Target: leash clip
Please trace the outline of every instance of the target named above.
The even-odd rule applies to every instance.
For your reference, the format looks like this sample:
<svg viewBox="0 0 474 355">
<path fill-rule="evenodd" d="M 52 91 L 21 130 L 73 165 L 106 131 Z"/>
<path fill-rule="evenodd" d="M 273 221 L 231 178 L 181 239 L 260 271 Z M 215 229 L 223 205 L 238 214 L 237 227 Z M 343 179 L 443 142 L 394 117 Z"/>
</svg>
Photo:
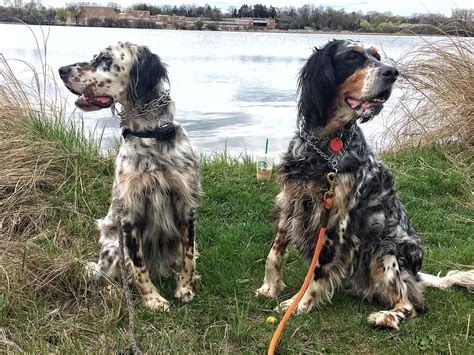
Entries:
<svg viewBox="0 0 474 355">
<path fill-rule="evenodd" d="M 327 181 L 329 185 L 329 189 L 325 192 L 323 200 L 324 204 L 325 209 L 331 209 L 333 204 L 333 201 L 335 194 L 336 179 L 337 173 L 335 172 L 328 172 L 326 176 Z"/>
</svg>

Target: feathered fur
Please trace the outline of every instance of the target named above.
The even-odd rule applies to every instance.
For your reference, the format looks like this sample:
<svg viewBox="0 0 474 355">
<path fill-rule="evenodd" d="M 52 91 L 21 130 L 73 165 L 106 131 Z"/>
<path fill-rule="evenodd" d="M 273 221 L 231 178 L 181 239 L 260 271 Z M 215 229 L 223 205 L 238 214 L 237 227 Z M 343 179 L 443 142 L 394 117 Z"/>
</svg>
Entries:
<svg viewBox="0 0 474 355">
<path fill-rule="evenodd" d="M 170 139 L 142 138 L 130 135 L 123 138 L 116 161 L 115 176 L 112 192 L 112 202 L 107 216 L 99 221 L 101 251 L 98 263 L 90 263 L 89 267 L 95 278 L 104 275 L 115 277 L 118 273 L 118 238 L 120 229 L 125 237 L 127 263 L 130 269 L 132 281 L 142 296 L 147 307 L 168 310 L 169 302 L 162 297 L 151 280 L 150 275 L 177 276 L 176 297 L 189 302 L 194 296 L 193 286 L 196 278 L 195 263 L 197 252 L 195 246 L 195 212 L 201 198 L 199 162 L 191 147 L 185 130 L 179 124 L 173 123 L 177 134 Z M 86 95 L 76 102 L 79 107 L 91 110 L 102 108 L 96 101 L 105 102 L 107 106 L 117 102 L 123 106 L 121 128 L 133 132 L 154 131 L 165 122 L 173 122 L 176 107 L 172 101 L 149 106 L 165 94 L 168 77 L 166 68 L 160 59 L 147 48 L 127 43 L 120 43 L 105 49 L 90 62 L 74 64 L 60 69 L 60 74 L 67 87 L 74 93 Z"/>
<path fill-rule="evenodd" d="M 383 104 L 388 98 L 398 73 L 396 69 L 381 63 L 376 49 L 353 41 L 333 41 L 321 49 L 316 49 L 300 72 L 298 113 L 299 129 L 282 160 L 278 173 L 281 190 L 276 199 L 277 226 L 275 239 L 266 262 L 264 283 L 257 291 L 258 296 L 275 297 L 285 286 L 282 280 L 282 269 L 287 247 L 292 243 L 308 262 L 314 253 L 319 228 L 323 194 L 328 188 L 326 174 L 334 168 L 315 148 L 332 158 L 338 155 L 329 148 L 330 138 L 341 137 L 346 149 L 338 163 L 334 203 L 327 228 L 326 238 L 313 279 L 297 308 L 297 313 L 304 313 L 329 301 L 337 289 L 341 287 L 371 301 L 375 300 L 393 308 L 369 315 L 369 323 L 384 328 L 397 329 L 400 321 L 424 309 L 423 285 L 442 287 L 455 284 L 473 287 L 473 272 L 453 273 L 442 279 L 420 273 L 424 250 L 421 240 L 415 231 L 395 190 L 393 177 L 370 149 L 356 120 L 367 121 L 380 112 Z M 280 309 L 287 309 L 294 299 L 280 303 Z M 310 136 L 310 142 L 304 132 Z"/>
</svg>

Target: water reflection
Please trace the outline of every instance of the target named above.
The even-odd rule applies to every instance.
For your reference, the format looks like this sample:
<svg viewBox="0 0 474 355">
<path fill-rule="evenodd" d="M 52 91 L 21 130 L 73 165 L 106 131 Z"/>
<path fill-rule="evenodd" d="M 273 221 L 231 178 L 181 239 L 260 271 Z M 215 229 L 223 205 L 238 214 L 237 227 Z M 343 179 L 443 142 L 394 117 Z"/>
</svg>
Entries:
<svg viewBox="0 0 474 355">
<path fill-rule="evenodd" d="M 270 138 L 270 150 L 276 153 L 284 151 L 295 130 L 296 106 L 295 96 L 297 77 L 300 68 L 315 46 L 319 46 L 334 38 L 351 38 L 373 44 L 395 60 L 422 39 L 413 37 L 349 35 L 217 32 L 63 27 L 51 27 L 48 46 L 48 62 L 55 71 L 62 65 L 90 59 L 99 50 L 119 40 L 147 45 L 167 63 L 171 82 L 171 93 L 177 108 L 177 120 L 186 127 L 194 147 L 205 153 L 220 152 L 226 147 L 234 155 L 244 151 L 254 154 L 262 150 L 266 138 Z M 0 32 L 12 34 L 0 37 L 0 47 L 6 57 L 19 58 L 40 67 L 40 58 L 33 38 L 26 26 L 12 25 L 0 25 Z M 112 116 L 109 110 L 83 114 L 84 123 L 99 132 L 104 129 L 103 146 L 113 144 L 120 135 L 119 119 Z M 380 144 L 380 136 L 384 129 L 384 123 L 401 92 L 395 89 L 392 98 L 387 104 L 382 114 L 362 127 L 372 145 Z M 69 113 L 73 110 L 74 95 L 69 94 L 61 84 L 60 89 L 63 95 L 67 96 Z M 14 65 L 14 69 L 24 80 L 29 79 L 24 67 Z M 39 33 L 38 27 L 32 26 L 34 32 Z"/>
</svg>

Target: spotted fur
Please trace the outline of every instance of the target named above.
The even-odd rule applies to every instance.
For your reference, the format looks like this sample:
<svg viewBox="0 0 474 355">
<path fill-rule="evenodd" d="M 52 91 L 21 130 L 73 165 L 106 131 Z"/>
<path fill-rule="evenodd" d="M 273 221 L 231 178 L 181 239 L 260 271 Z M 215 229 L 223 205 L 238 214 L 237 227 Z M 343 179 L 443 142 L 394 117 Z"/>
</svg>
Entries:
<svg viewBox="0 0 474 355">
<path fill-rule="evenodd" d="M 195 296 L 193 288 L 196 278 L 195 261 L 197 253 L 195 245 L 195 211 L 201 199 L 200 174 L 199 162 L 190 145 L 186 132 L 180 125 L 173 123 L 176 129 L 176 136 L 168 140 L 160 141 L 154 138 L 140 138 L 132 136 L 123 137 L 116 161 L 115 178 L 112 190 L 112 201 L 107 217 L 98 221 L 101 249 L 98 262 L 89 264 L 92 274 L 96 277 L 102 276 L 116 277 L 119 272 L 118 264 L 119 248 L 118 238 L 120 229 L 125 237 L 126 260 L 129 267 L 131 280 L 142 296 L 146 305 L 151 308 L 167 310 L 170 304 L 160 293 L 151 280 L 155 275 L 174 276 L 178 279 L 175 297 L 188 302 Z M 103 50 L 90 62 L 74 64 L 60 68 L 60 74 L 67 87 L 75 94 L 84 94 L 85 98 L 79 100 L 78 107 L 86 106 L 90 109 L 100 109 L 91 98 L 112 98 L 114 103 L 120 103 L 124 109 L 121 124 L 122 129 L 139 132 L 155 130 L 163 122 L 172 122 L 175 114 L 174 101 L 153 110 L 144 109 L 150 102 L 164 94 L 168 80 L 166 67 L 159 58 L 147 48 L 128 43 L 119 43 Z"/>
<path fill-rule="evenodd" d="M 381 63 L 375 48 L 350 41 L 333 41 L 313 53 L 301 71 L 299 81 L 300 96 L 298 105 L 300 128 L 314 137 L 317 147 L 327 155 L 334 156 L 329 147 L 329 139 L 338 135 L 348 147 L 338 165 L 334 204 L 331 212 L 324 245 L 312 280 L 297 308 L 297 313 L 304 313 L 331 300 L 335 291 L 341 287 L 366 299 L 383 303 L 393 309 L 372 314 L 367 321 L 377 327 L 396 329 L 401 320 L 415 315 L 417 310 L 424 310 L 420 269 L 424 251 L 422 242 L 416 233 L 395 190 L 392 176 L 369 148 L 362 132 L 355 120 L 368 121 L 381 111 L 383 102 L 388 98 L 398 73 L 396 69 Z M 282 271 L 285 255 L 290 244 L 294 245 L 307 261 L 312 260 L 319 228 L 323 194 L 328 188 L 325 175 L 333 168 L 298 132 L 291 142 L 278 171 L 281 190 L 276 199 L 277 231 L 266 262 L 264 283 L 257 291 L 257 296 L 276 297 L 285 286 L 282 279 Z M 473 285 L 473 273 L 463 276 L 464 282 Z M 281 309 L 286 310 L 292 302 L 293 298 L 279 304 Z M 425 277 L 425 284 L 439 282 Z"/>
</svg>

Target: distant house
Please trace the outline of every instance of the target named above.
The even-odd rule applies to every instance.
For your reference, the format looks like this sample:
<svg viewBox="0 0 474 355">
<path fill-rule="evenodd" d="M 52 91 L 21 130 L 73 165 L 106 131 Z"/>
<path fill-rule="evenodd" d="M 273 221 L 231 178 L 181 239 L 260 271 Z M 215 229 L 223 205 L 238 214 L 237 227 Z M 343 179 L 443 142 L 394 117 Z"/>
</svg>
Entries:
<svg viewBox="0 0 474 355">
<path fill-rule="evenodd" d="M 150 20 L 151 16 L 150 15 L 150 11 L 132 10 L 127 10 L 126 12 L 118 14 L 119 19 L 136 20 Z"/>
<path fill-rule="evenodd" d="M 274 19 L 258 18 L 225 18 L 220 20 L 216 20 L 203 18 L 199 19 L 195 18 L 188 19 L 193 23 L 198 20 L 200 20 L 206 25 L 215 25 L 221 29 L 228 30 L 242 30 L 257 29 L 274 30 L 276 27 L 276 23 Z"/>
<path fill-rule="evenodd" d="M 107 18 L 118 19 L 118 15 L 112 7 L 94 6 L 78 6 L 68 18 L 66 23 L 72 25 L 86 25 L 88 19 L 95 18 L 103 19 Z"/>
<path fill-rule="evenodd" d="M 274 30 L 276 27 L 276 22 L 274 19 L 268 18 L 253 18 L 252 21 L 253 26 L 256 27 L 265 27 L 265 29 L 270 30 Z"/>
</svg>

